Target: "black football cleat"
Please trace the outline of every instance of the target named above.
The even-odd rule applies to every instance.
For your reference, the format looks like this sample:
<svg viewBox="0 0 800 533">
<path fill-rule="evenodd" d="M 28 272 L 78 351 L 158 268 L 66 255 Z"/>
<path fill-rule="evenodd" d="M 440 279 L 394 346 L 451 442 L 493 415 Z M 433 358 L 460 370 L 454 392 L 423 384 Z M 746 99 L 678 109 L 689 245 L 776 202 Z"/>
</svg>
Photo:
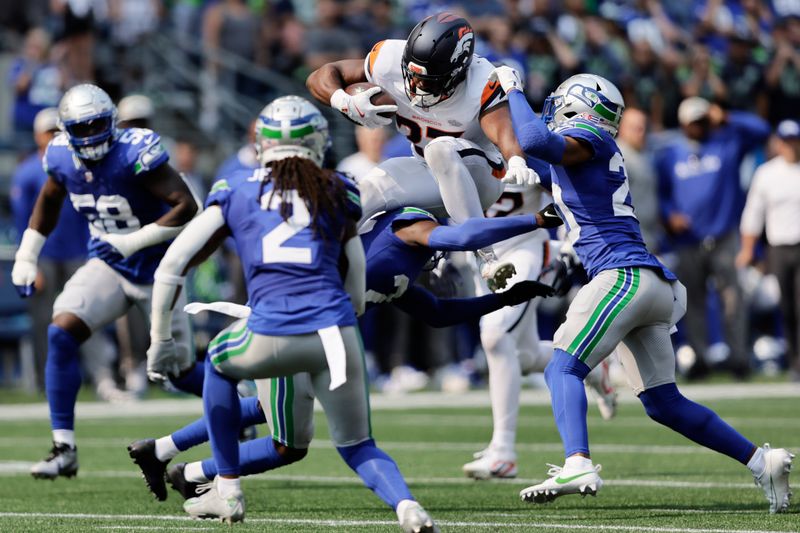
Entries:
<svg viewBox="0 0 800 533">
<path fill-rule="evenodd" d="M 167 490 L 165 480 L 165 475 L 168 462 L 161 461 L 156 457 L 155 450 L 155 439 L 145 439 L 134 442 L 127 447 L 130 456 L 139 467 L 148 488 L 158 501 L 165 501 L 167 498 Z"/>
</svg>

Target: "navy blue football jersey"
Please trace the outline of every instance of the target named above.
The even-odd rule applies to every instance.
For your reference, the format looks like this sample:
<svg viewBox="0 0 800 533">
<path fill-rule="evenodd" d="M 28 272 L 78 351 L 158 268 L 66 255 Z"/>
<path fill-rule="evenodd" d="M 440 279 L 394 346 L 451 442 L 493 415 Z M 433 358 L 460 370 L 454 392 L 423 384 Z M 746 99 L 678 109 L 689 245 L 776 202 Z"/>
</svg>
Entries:
<svg viewBox="0 0 800 533">
<path fill-rule="evenodd" d="M 343 176 L 338 176 L 346 183 L 347 195 L 346 212 L 333 217 L 320 213 L 313 228 L 308 206 L 296 191 L 288 191 L 283 195 L 272 195 L 272 185 L 268 178 L 269 169 L 236 171 L 212 186 L 206 205 L 219 205 L 233 237 L 244 270 L 251 314 L 249 320 L 249 328 L 259 334 L 276 336 L 306 334 L 331 326 L 350 326 L 356 324 L 355 313 L 338 267 L 342 250 L 341 235 L 348 218 L 356 222 L 361 216 L 360 199 L 356 185 Z M 291 214 L 286 221 L 281 217 L 280 208 L 283 202 L 291 203 Z"/>
<path fill-rule="evenodd" d="M 432 214 L 424 210 L 413 207 L 405 207 L 376 215 L 364 224 L 366 232 L 361 235 L 367 259 L 367 308 L 401 298 L 436 252 L 427 246 L 412 246 L 405 243 L 395 235 L 396 225 L 402 221 L 437 220 Z"/>
<path fill-rule="evenodd" d="M 96 250 L 102 235 L 108 233 L 129 233 L 157 220 L 169 210 L 170 206 L 149 192 L 143 185 L 143 176 L 148 172 L 167 162 L 169 157 L 162 145 L 158 134 L 148 129 L 132 128 L 120 130 L 107 155 L 97 162 L 87 163 L 76 156 L 70 147 L 66 135 L 58 135 L 49 143 L 43 159 L 43 167 L 52 178 L 66 188 L 73 207 L 88 219 L 90 228 L 89 257 L 96 257 Z M 141 250 L 126 258 L 113 261 L 109 265 L 132 282 L 152 285 L 154 273 L 170 242 L 165 242 Z"/>
<path fill-rule="evenodd" d="M 553 165 L 550 177 L 552 194 L 568 234 L 569 239 L 588 274 L 592 277 L 604 270 L 636 266 L 651 267 L 660 271 L 666 279 L 673 280 L 677 278 L 651 254 L 645 246 L 633 208 L 623 158 L 614 140 L 610 134 L 584 119 L 572 119 L 555 130 L 558 134 L 582 140 L 589 144 L 594 152 L 594 156 L 590 161 L 565 168 L 559 165 Z"/>
</svg>

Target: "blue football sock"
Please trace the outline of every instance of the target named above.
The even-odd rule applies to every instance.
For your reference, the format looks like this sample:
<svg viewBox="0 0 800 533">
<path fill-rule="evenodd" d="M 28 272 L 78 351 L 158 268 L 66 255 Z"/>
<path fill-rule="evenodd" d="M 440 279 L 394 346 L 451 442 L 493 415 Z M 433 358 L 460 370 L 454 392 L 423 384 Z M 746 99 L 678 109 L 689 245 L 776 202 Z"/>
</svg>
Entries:
<svg viewBox="0 0 800 533">
<path fill-rule="evenodd" d="M 545 378 L 550 392 L 553 412 L 557 427 L 563 443 L 566 457 L 579 453 L 589 454 L 587 420 L 587 402 L 583 380 L 591 369 L 576 357 L 560 349 L 555 349 L 553 356 L 545 370 Z"/>
<path fill-rule="evenodd" d="M 349 467 L 359 475 L 366 486 L 372 490 L 382 500 L 394 510 L 400 501 L 413 498 L 407 485 L 394 460 L 377 446 L 372 438 L 359 444 L 345 447 L 337 447 L 338 451 Z"/>
<path fill-rule="evenodd" d="M 180 451 L 184 451 L 192 447 L 206 442 L 208 438 L 207 424 L 205 416 L 183 427 L 171 434 L 172 439 L 175 445 Z M 265 423 L 266 419 L 263 411 L 259 406 L 258 397 L 247 397 L 240 400 L 241 412 L 241 429 L 253 425 Z"/>
<path fill-rule="evenodd" d="M 240 400 L 237 393 L 237 381 L 224 376 L 217 371 L 213 364 L 209 363 L 206 367 L 205 381 L 203 391 L 203 402 L 212 451 L 220 475 L 239 475 L 239 452 L 238 439 L 241 416 Z"/>
<path fill-rule="evenodd" d="M 724 421 L 713 411 L 684 397 L 679 391 L 675 383 L 669 383 L 645 390 L 639 396 L 647 414 L 654 420 L 668 427 L 699 444 L 713 450 L 726 455 L 746 465 L 755 450 L 756 446 Z"/>
<path fill-rule="evenodd" d="M 275 469 L 296 461 L 294 460 L 289 460 L 279 454 L 275 446 L 275 441 L 270 437 L 266 437 L 244 442 L 239 445 L 240 462 L 240 471 L 241 475 L 252 475 Z M 202 461 L 202 469 L 207 479 L 212 480 L 217 474 L 216 462 L 210 458 Z"/>
<path fill-rule="evenodd" d="M 171 377 L 170 380 L 173 385 L 180 390 L 197 396 L 202 396 L 203 392 L 204 377 L 205 371 L 203 362 L 196 362 L 189 371 L 179 377 Z"/>
<path fill-rule="evenodd" d="M 79 350 L 80 345 L 73 336 L 58 326 L 51 324 L 48 328 L 48 351 L 45 370 L 45 377 L 46 393 L 49 405 L 52 429 L 74 429 L 74 411 L 76 398 L 82 382 L 80 369 Z"/>
</svg>

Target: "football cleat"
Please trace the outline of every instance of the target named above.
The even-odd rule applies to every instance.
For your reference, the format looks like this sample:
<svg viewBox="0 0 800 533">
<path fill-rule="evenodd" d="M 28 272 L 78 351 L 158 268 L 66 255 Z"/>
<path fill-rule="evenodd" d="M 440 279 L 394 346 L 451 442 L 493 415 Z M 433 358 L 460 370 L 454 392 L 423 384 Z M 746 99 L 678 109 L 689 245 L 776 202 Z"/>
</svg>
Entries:
<svg viewBox="0 0 800 533">
<path fill-rule="evenodd" d="M 439 529 L 434 523 L 432 519 L 419 503 L 413 500 L 406 499 L 401 501 L 398 505 L 396 510 L 400 525 L 405 533 L 439 533 Z"/>
<path fill-rule="evenodd" d="M 609 366 L 608 359 L 605 359 L 594 369 L 587 375 L 585 382 L 586 388 L 590 390 L 592 395 L 595 399 L 601 416 L 604 420 L 610 420 L 615 416 L 617 407 L 617 394 L 611 383 L 609 375 Z"/>
<path fill-rule="evenodd" d="M 549 478 L 542 483 L 528 487 L 520 491 L 520 497 L 523 501 L 535 503 L 546 503 L 552 501 L 561 496 L 572 494 L 590 495 L 594 496 L 604 483 L 598 474 L 601 470 L 601 464 L 595 465 L 588 469 L 574 469 L 548 464 L 550 468 L 548 472 Z"/>
<path fill-rule="evenodd" d="M 488 288 L 493 292 L 503 289 L 507 286 L 507 281 L 516 274 L 516 270 L 513 264 L 499 261 L 494 252 L 490 249 L 486 249 L 475 252 L 478 259 L 481 274 L 482 278 L 486 280 Z"/>
<path fill-rule="evenodd" d="M 769 510 L 771 514 L 780 513 L 788 511 L 792 494 L 789 485 L 789 476 L 795 455 L 782 448 L 774 449 L 773 450 L 768 443 L 763 446 L 764 453 L 765 471 L 759 476 L 754 476 L 755 484 L 763 489 L 770 506 Z"/>
<path fill-rule="evenodd" d="M 462 470 L 469 477 L 478 480 L 482 480 L 494 478 L 502 479 L 516 477 L 517 473 L 516 457 L 514 453 L 506 454 L 501 454 L 489 449 L 479 452 L 481 456 L 470 462 L 463 465 Z"/>
<path fill-rule="evenodd" d="M 166 478 L 172 488 L 181 494 L 185 500 L 202 495 L 211 488 L 211 484 L 207 482 L 203 483 L 188 481 L 185 477 L 185 471 L 186 463 L 180 463 L 170 467 L 167 471 Z"/>
<path fill-rule="evenodd" d="M 165 501 L 167 498 L 167 490 L 165 480 L 165 475 L 168 462 L 163 462 L 158 459 L 155 452 L 155 439 L 145 439 L 134 442 L 127 447 L 129 455 L 140 469 L 143 477 L 148 488 L 158 501 Z"/>
<path fill-rule="evenodd" d="M 183 505 L 184 510 L 193 518 L 204 519 L 219 519 L 223 522 L 230 524 L 244 520 L 245 512 L 245 501 L 243 493 L 240 489 L 224 499 L 220 494 L 217 485 L 218 476 L 214 482 L 208 482 L 208 489 L 200 496 L 191 498 L 185 501 Z"/>
<path fill-rule="evenodd" d="M 32 466 L 30 471 L 32 476 L 37 479 L 48 479 L 53 480 L 60 475 L 69 478 L 73 477 L 77 474 L 79 466 L 77 456 L 77 448 L 64 443 L 53 442 L 53 446 L 46 458 Z"/>
</svg>

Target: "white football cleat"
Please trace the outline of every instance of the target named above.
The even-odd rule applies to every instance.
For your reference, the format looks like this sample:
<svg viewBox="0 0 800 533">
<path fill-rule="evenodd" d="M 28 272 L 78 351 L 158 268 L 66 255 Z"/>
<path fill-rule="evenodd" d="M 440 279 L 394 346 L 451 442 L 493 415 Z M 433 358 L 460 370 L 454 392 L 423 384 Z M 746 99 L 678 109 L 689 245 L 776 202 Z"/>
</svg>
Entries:
<svg viewBox="0 0 800 533">
<path fill-rule="evenodd" d="M 523 501 L 535 503 L 544 503 L 552 501 L 561 496 L 572 494 L 590 495 L 595 496 L 604 483 L 598 474 L 601 470 L 601 464 L 594 465 L 588 469 L 574 469 L 548 464 L 550 468 L 548 472 L 549 478 L 542 483 L 528 487 L 520 491 L 520 497 Z"/>
<path fill-rule="evenodd" d="M 479 264 L 480 272 L 483 279 L 486 280 L 488 288 L 493 292 L 505 288 L 509 278 L 516 274 L 516 270 L 513 264 L 499 261 L 494 252 L 490 249 L 475 251 Z"/>
<path fill-rule="evenodd" d="M 439 533 L 439 529 L 434 523 L 432 519 L 419 503 L 413 500 L 406 500 L 400 502 L 397 507 L 396 511 L 399 521 L 401 527 L 405 533 Z"/>
<path fill-rule="evenodd" d="M 245 512 L 245 499 L 242 491 L 238 490 L 228 497 L 224 499 L 219 493 L 217 481 L 220 477 L 216 477 L 210 489 L 198 497 L 190 498 L 184 502 L 183 507 L 186 512 L 193 518 L 202 519 L 219 519 L 223 522 L 230 524 L 244 520 Z"/>
<path fill-rule="evenodd" d="M 769 510 L 771 514 L 780 513 L 788 511 L 791 495 L 789 483 L 789 476 L 795 455 L 782 448 L 772 449 L 768 443 L 763 446 L 764 453 L 765 471 L 759 476 L 754 476 L 756 485 L 762 488 L 770 505 Z"/>
<path fill-rule="evenodd" d="M 503 454 L 494 451 L 490 448 L 474 455 L 481 455 L 474 460 L 463 465 L 462 470 L 469 477 L 478 480 L 484 480 L 494 478 L 502 479 L 516 477 L 518 471 L 516 461 L 516 454 L 512 453 Z"/>
<path fill-rule="evenodd" d="M 609 375 L 609 366 L 608 359 L 605 359 L 594 369 L 587 375 L 585 382 L 586 387 L 595 399 L 601 416 L 605 420 L 610 420 L 615 416 L 617 407 L 617 394 L 611 382 Z"/>
<path fill-rule="evenodd" d="M 33 465 L 30 470 L 31 475 L 37 479 L 48 479 L 53 480 L 60 476 L 69 478 L 73 477 L 77 474 L 79 466 L 77 456 L 77 448 L 64 443 L 57 442 L 53 442 L 53 446 L 46 458 Z"/>
</svg>

